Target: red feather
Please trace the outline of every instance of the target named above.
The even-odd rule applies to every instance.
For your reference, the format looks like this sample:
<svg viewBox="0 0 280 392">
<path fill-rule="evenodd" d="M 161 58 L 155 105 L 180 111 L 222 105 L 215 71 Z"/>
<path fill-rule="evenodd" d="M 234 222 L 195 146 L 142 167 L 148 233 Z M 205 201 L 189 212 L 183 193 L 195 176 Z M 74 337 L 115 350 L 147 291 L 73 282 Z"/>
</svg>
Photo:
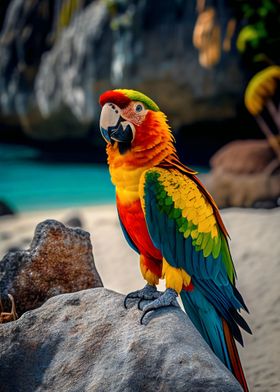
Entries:
<svg viewBox="0 0 280 392">
<path fill-rule="evenodd" d="M 248 386 L 245 377 L 242 367 L 241 363 L 237 349 L 234 339 L 231 333 L 227 323 L 223 318 L 222 320 L 223 326 L 225 339 L 232 368 L 233 372 L 234 375 L 241 385 L 244 391 L 245 392 L 249 392 Z"/>
<path fill-rule="evenodd" d="M 122 109 L 126 107 L 131 101 L 127 96 L 120 92 L 116 91 L 108 90 L 110 91 L 107 91 L 100 96 L 99 102 L 101 106 L 108 102 L 116 104 L 118 107 Z"/>
<path fill-rule="evenodd" d="M 129 205 L 123 205 L 117 195 L 117 205 L 120 219 L 126 230 L 131 239 L 138 249 L 141 254 L 145 256 L 145 263 L 148 268 L 156 275 L 161 279 L 161 272 L 162 268 L 161 265 L 162 255 L 160 251 L 154 246 L 149 235 L 144 215 L 141 204 L 139 199 L 133 202 Z"/>
</svg>

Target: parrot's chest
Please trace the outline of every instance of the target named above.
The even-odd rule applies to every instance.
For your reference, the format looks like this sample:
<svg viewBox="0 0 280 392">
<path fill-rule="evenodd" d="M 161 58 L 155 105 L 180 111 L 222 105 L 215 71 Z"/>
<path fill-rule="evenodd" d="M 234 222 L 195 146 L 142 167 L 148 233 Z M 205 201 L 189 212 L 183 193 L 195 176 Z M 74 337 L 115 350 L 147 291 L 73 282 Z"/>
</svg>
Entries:
<svg viewBox="0 0 280 392">
<path fill-rule="evenodd" d="M 122 168 L 124 167 L 114 168 L 110 167 L 110 171 L 112 183 L 115 185 L 117 194 L 123 205 L 129 205 L 135 201 L 139 199 L 139 186 L 140 178 L 142 174 L 147 168 L 145 167 L 129 169 Z"/>
<path fill-rule="evenodd" d="M 143 167 L 135 169 L 115 168 L 110 167 L 110 172 L 112 181 L 116 188 L 117 202 L 117 207 L 120 219 L 128 235 L 141 254 L 145 255 L 154 259 L 161 259 L 161 255 L 158 249 L 155 248 L 149 235 L 143 210 L 141 204 L 139 193 L 139 185 L 141 176 L 148 167 Z"/>
</svg>

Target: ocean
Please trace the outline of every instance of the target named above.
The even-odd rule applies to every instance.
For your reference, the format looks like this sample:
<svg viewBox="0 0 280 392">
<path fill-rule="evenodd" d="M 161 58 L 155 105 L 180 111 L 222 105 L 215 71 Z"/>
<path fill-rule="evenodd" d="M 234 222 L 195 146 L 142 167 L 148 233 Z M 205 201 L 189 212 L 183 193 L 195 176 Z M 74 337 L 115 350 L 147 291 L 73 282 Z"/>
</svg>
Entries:
<svg viewBox="0 0 280 392">
<path fill-rule="evenodd" d="M 6 145 L 2 144 L 0 147 L 0 200 L 6 202 L 11 208 L 17 212 L 58 208 L 86 205 L 93 205 L 111 203 L 115 202 L 115 193 L 113 185 L 111 183 L 110 176 L 106 165 L 90 163 L 55 163 L 44 161 L 38 159 L 38 150 L 29 147 L 18 145 Z"/>
<path fill-rule="evenodd" d="M 115 202 L 115 191 L 110 179 L 108 168 L 106 164 L 84 163 L 65 163 L 42 160 L 39 150 L 27 146 L 17 145 L 0 144 L 0 201 L 4 201 L 16 212 L 31 211 L 49 209 L 57 209 L 65 207 L 74 207 L 88 205 L 109 204 Z M 201 173 L 207 172 L 209 168 L 199 167 L 193 168 Z"/>
</svg>

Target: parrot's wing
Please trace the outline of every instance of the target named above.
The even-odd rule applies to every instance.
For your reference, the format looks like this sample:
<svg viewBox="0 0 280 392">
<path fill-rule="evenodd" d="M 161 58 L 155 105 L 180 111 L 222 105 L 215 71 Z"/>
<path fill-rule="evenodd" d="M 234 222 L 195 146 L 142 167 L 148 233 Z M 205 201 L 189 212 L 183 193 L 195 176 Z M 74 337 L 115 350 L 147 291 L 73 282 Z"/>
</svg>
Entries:
<svg viewBox="0 0 280 392">
<path fill-rule="evenodd" d="M 240 294 L 234 286 L 234 268 L 228 245 L 227 240 L 218 223 L 212 206 L 205 193 L 201 191 L 200 186 L 191 178 L 176 169 L 167 169 L 156 167 L 143 173 L 140 183 L 140 197 L 149 233 L 154 244 L 160 251 L 169 264 L 177 268 L 182 268 L 191 276 L 194 287 L 198 289 L 217 310 L 229 324 L 236 339 L 242 343 L 242 338 L 237 323 L 249 332 L 249 327 L 237 311 L 241 308 L 248 310 Z"/>
</svg>

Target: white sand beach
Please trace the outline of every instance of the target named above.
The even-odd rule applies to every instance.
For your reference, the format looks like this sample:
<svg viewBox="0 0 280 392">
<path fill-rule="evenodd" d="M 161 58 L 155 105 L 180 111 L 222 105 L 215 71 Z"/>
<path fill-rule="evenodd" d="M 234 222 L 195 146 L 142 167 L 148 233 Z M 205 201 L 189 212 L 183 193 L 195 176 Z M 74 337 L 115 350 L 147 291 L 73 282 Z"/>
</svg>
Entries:
<svg viewBox="0 0 280 392">
<path fill-rule="evenodd" d="M 231 248 L 238 276 L 237 284 L 250 310 L 250 315 L 244 315 L 250 325 L 253 332 L 253 337 L 244 333 L 245 349 L 239 349 L 251 391 L 280 391 L 280 372 L 279 368 L 280 354 L 280 288 L 280 208 L 271 210 L 235 209 L 224 210 L 222 214 L 226 225 L 231 236 Z M 28 248 L 37 224 L 46 219 L 56 219 L 65 223 L 68 219 L 74 216 L 80 216 L 84 229 L 90 232 L 92 241 L 95 261 L 105 287 L 125 294 L 130 291 L 143 287 L 144 282 L 139 271 L 138 256 L 127 244 L 124 238 L 119 225 L 115 205 L 103 205 L 59 210 L 31 212 L 0 218 L 0 257 L 4 256 L 8 249 L 13 247 Z M 159 287 L 164 290 L 164 281 Z"/>
</svg>

